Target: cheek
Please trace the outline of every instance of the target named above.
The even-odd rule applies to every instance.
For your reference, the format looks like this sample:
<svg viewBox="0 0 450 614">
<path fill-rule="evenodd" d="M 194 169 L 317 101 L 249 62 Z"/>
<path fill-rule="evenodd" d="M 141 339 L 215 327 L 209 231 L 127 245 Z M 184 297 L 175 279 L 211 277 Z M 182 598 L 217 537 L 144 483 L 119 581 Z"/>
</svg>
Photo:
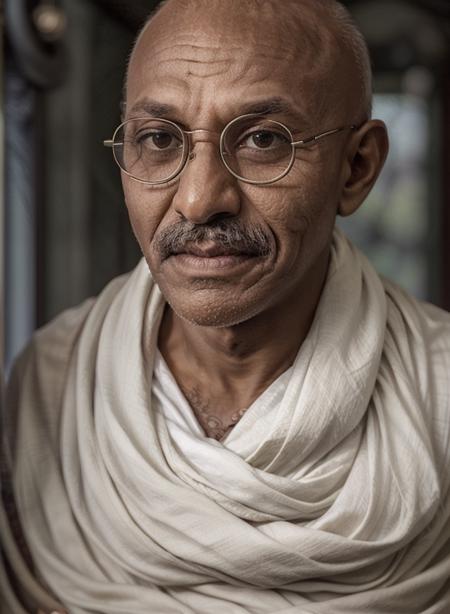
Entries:
<svg viewBox="0 0 450 614">
<path fill-rule="evenodd" d="M 122 178 L 123 190 L 130 221 L 133 231 L 144 255 L 149 256 L 149 247 L 154 236 L 165 217 L 169 208 L 173 196 L 167 187 L 163 188 L 150 187 L 139 183 L 129 178 Z"/>
<path fill-rule="evenodd" d="M 257 221 L 270 228 L 276 237 L 287 230 L 294 233 L 300 231 L 304 226 L 303 218 L 305 214 L 305 207 L 301 204 L 305 202 L 305 195 L 303 190 L 296 186 L 291 188 L 284 186 L 281 183 L 257 188 L 244 189 L 245 197 L 243 200 L 244 204 L 243 208 L 249 212 L 249 217 Z"/>
<path fill-rule="evenodd" d="M 295 277 L 305 270 L 309 268 L 328 246 L 334 225 L 336 213 L 335 192 L 329 177 L 328 181 L 324 180 L 324 174 L 317 173 L 309 176 L 294 180 L 292 187 L 280 186 L 274 186 L 268 191 L 257 200 L 253 199 L 256 208 L 273 233 L 277 246 L 277 258 L 279 270 L 282 277 Z"/>
<path fill-rule="evenodd" d="M 310 227 L 315 226 L 316 222 L 323 214 L 327 207 L 326 191 L 319 183 L 310 183 L 301 182 L 301 188 L 298 181 L 294 187 L 273 186 L 264 194 L 260 195 L 259 199 L 253 198 L 254 207 L 264 221 L 271 229 L 277 241 L 280 250 L 294 249 Z"/>
</svg>

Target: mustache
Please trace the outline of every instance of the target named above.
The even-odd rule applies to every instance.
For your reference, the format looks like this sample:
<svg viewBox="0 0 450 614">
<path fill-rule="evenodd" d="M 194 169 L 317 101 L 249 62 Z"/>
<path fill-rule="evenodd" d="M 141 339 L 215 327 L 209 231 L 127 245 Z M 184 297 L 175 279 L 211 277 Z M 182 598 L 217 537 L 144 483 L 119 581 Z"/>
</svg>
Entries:
<svg viewBox="0 0 450 614">
<path fill-rule="evenodd" d="M 187 245 L 210 241 L 227 250 L 252 256 L 268 256 L 272 251 L 272 244 L 271 237 L 265 229 L 257 225 L 247 226 L 234 219 L 213 221 L 206 224 L 195 224 L 191 222 L 181 221 L 161 231 L 156 241 L 155 248 L 162 262 L 173 254 L 182 252 Z"/>
</svg>

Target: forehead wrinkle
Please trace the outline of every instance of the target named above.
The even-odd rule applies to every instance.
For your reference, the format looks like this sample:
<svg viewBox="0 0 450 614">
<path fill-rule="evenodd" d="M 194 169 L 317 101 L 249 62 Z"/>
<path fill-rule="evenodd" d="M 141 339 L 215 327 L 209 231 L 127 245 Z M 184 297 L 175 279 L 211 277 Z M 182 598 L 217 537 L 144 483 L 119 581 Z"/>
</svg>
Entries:
<svg viewBox="0 0 450 614">
<path fill-rule="evenodd" d="M 207 43 L 200 45 L 193 42 L 192 37 L 185 37 L 187 42 L 180 42 L 174 43 L 169 41 L 166 45 L 161 46 L 160 42 L 157 46 L 150 44 L 146 50 L 146 55 L 159 63 L 164 61 L 164 54 L 168 54 L 170 60 L 177 59 L 181 60 L 196 61 L 200 54 L 204 55 L 209 53 L 212 57 L 216 58 L 219 53 L 223 52 L 223 48 L 219 46 L 212 46 Z M 240 50 L 240 47 L 227 47 L 227 51 L 224 53 L 222 58 L 217 58 L 218 60 L 225 59 L 232 53 Z"/>
<path fill-rule="evenodd" d="M 139 47 L 146 46 L 145 69 L 161 74 L 170 62 L 178 61 L 188 64 L 185 76 L 216 76 L 231 67 L 228 87 L 234 86 L 243 74 L 248 81 L 271 78 L 275 67 L 269 65 L 269 60 L 280 64 L 280 70 L 286 70 L 287 63 L 292 74 L 291 87 L 309 99 L 309 112 L 318 119 L 324 116 L 339 93 L 340 84 L 335 74 L 340 54 L 336 47 L 336 39 L 331 28 L 322 17 L 322 11 L 313 11 L 307 1 L 299 0 L 296 7 L 287 0 L 288 10 L 284 11 L 278 10 L 271 1 L 260 3 L 264 10 L 258 13 L 241 9 L 227 13 L 232 15 L 228 20 L 221 24 L 223 4 L 212 1 L 199 12 L 200 2 L 185 3 L 185 10 L 166 12 L 171 21 L 170 35 L 164 33 L 165 19 L 164 14 L 168 7 L 178 5 L 177 0 L 172 0 L 158 15 L 137 46 L 136 55 L 141 55 Z M 233 60 L 213 72 L 211 66 L 225 60 L 224 56 L 233 56 Z M 206 66 L 210 63 L 209 74 L 207 70 L 192 70 L 194 66 Z M 246 9 L 255 3 L 243 0 Z M 200 55 L 209 55 L 210 59 L 197 60 Z M 153 37 L 152 24 L 157 26 Z M 245 45 L 235 44 L 243 40 Z M 198 38 L 206 44 L 197 43 Z M 258 14 L 258 22 L 253 18 Z"/>
<path fill-rule="evenodd" d="M 189 43 L 182 43 L 174 45 L 168 45 L 155 50 L 153 45 L 142 54 L 142 59 L 137 55 L 130 69 L 129 81 L 137 74 L 146 78 L 150 75 L 155 75 L 159 78 L 165 78 L 165 72 L 170 75 L 172 66 L 187 78 L 191 76 L 206 77 L 213 77 L 225 73 L 234 61 L 233 54 L 239 55 L 239 51 L 233 48 L 226 53 L 219 47 L 202 46 Z"/>
<path fill-rule="evenodd" d="M 138 81 L 151 84 L 154 80 L 160 85 L 173 83 L 189 90 L 195 87 L 195 82 L 189 82 L 189 77 L 214 77 L 227 72 L 228 86 L 235 86 L 245 76 L 246 85 L 251 86 L 256 82 L 265 80 L 273 74 L 273 62 L 279 63 L 282 70 L 285 65 L 286 55 L 278 54 L 274 55 L 269 45 L 262 45 L 257 54 L 260 61 L 255 62 L 255 53 L 249 53 L 245 47 L 236 46 L 230 48 L 226 56 L 219 47 L 218 51 L 222 52 L 219 57 L 212 52 L 209 57 L 198 58 L 195 53 L 193 58 L 189 53 L 192 49 L 205 51 L 203 46 L 178 45 L 174 47 L 167 47 L 160 50 L 158 54 L 146 53 L 144 61 L 133 65 L 129 74 L 130 81 Z M 265 60 L 272 60 L 271 68 Z M 183 50 L 189 52 L 182 56 Z M 175 48 L 176 54 L 172 54 Z"/>
<path fill-rule="evenodd" d="M 187 78 L 191 77 L 208 78 L 214 77 L 222 75 L 228 71 L 232 63 L 231 59 L 223 60 L 197 60 L 175 59 L 169 61 L 169 59 L 159 62 L 159 67 L 161 68 L 165 65 L 172 66 L 176 64 L 181 73 Z"/>
<path fill-rule="evenodd" d="M 281 9 L 279 0 L 198 0 L 171 0 L 165 4 L 147 25 L 148 29 L 154 24 L 158 25 L 157 36 L 161 39 L 166 36 L 171 46 L 174 41 L 192 40 L 192 34 L 197 35 L 201 33 L 203 37 L 215 42 L 218 49 L 229 47 L 234 33 L 235 41 L 244 40 L 251 45 L 266 46 L 273 51 L 274 47 L 273 42 L 265 44 L 264 30 L 273 38 L 277 37 L 276 46 L 284 57 L 295 55 L 296 43 L 307 40 L 309 49 L 316 54 L 324 42 L 322 34 L 329 34 L 331 27 L 325 11 L 320 7 L 321 2 L 314 0 L 283 0 Z M 170 19 L 170 33 L 164 35 L 165 16 Z"/>
<path fill-rule="evenodd" d="M 177 78 L 166 69 L 170 67 L 182 68 L 180 74 L 184 72 L 185 76 L 216 76 L 229 69 L 231 79 L 233 83 L 244 75 L 247 79 L 262 80 L 274 74 L 274 65 L 269 66 L 269 61 L 279 65 L 281 71 L 285 70 L 286 62 L 292 64 L 292 71 L 294 77 L 296 52 L 291 48 L 278 48 L 275 52 L 271 44 L 259 43 L 257 47 L 250 49 L 242 45 L 238 46 L 226 45 L 227 52 L 223 52 L 223 47 L 214 47 L 185 44 L 171 45 L 155 51 L 150 48 L 145 54 L 142 62 L 135 62 L 130 66 L 129 79 L 136 74 L 141 75 L 147 79 L 154 74 L 158 79 Z M 313 62 L 308 62 L 308 66 L 302 66 L 302 75 L 306 77 L 310 73 L 317 74 L 317 65 Z M 209 71 L 202 72 L 197 70 L 192 70 L 192 66 L 209 67 Z M 211 56 L 205 58 L 205 54 Z"/>
<path fill-rule="evenodd" d="M 247 62 L 255 65 L 255 57 L 262 59 L 269 59 L 284 63 L 295 59 L 296 53 L 292 46 L 274 49 L 273 45 L 258 41 L 249 55 L 249 49 L 241 44 L 234 44 L 228 39 L 220 46 L 201 45 L 195 44 L 190 39 L 190 42 L 171 44 L 156 47 L 152 45 L 146 50 L 144 60 L 146 67 L 154 65 L 157 67 L 169 62 L 213 63 L 213 62 L 242 61 L 243 56 L 249 56 Z M 133 59 L 139 59 L 137 51 Z M 136 62 L 129 66 L 131 71 Z M 204 57 L 209 54 L 210 58 Z"/>
</svg>

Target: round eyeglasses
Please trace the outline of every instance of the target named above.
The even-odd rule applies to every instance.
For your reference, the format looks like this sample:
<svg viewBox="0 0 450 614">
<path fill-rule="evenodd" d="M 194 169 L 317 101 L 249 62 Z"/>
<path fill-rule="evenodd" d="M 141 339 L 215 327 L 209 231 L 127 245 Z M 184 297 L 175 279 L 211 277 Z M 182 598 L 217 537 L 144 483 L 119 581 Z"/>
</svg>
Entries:
<svg viewBox="0 0 450 614">
<path fill-rule="evenodd" d="M 263 185 L 274 183 L 288 174 L 294 164 L 297 148 L 306 148 L 323 138 L 345 130 L 353 130 L 357 127 L 353 125 L 342 126 L 296 142 L 291 132 L 284 124 L 257 114 L 247 114 L 236 118 L 229 122 L 220 134 L 219 147 L 221 159 L 230 173 L 241 181 L 252 184 Z M 116 129 L 111 140 L 105 140 L 104 145 L 113 149 L 114 158 L 123 172 L 137 181 L 151 185 L 158 185 L 166 183 L 177 177 L 184 169 L 188 161 L 194 158 L 196 153 L 192 151 L 191 136 L 206 134 L 218 134 L 208 130 L 184 130 L 171 120 L 145 117 L 128 119 Z"/>
</svg>

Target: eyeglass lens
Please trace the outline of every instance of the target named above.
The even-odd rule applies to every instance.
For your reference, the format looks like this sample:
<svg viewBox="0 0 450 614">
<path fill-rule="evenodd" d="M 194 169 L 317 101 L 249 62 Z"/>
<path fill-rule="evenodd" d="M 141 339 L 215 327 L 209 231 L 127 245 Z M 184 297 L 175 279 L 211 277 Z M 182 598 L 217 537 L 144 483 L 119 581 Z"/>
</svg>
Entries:
<svg viewBox="0 0 450 614">
<path fill-rule="evenodd" d="M 139 180 L 158 183 L 169 180 L 181 170 L 185 160 L 185 137 L 182 131 L 174 124 L 163 120 L 143 119 L 131 119 L 122 124 L 114 134 L 114 154 L 120 167 L 133 177 Z"/>
<path fill-rule="evenodd" d="M 244 179 L 261 183 L 271 181 L 284 174 L 289 167 L 293 156 L 292 138 L 289 132 L 281 123 L 258 117 L 241 118 L 237 121 L 230 123 L 225 130 L 222 141 L 222 153 L 224 162 L 233 173 Z"/>
<path fill-rule="evenodd" d="M 181 129 L 171 122 L 165 120 L 149 119 L 130 119 L 120 126 L 114 136 L 114 154 L 120 167 L 134 178 L 148 183 L 158 183 L 170 180 L 180 172 L 186 162 L 189 146 L 187 138 Z M 221 152 L 224 163 L 232 173 L 245 180 L 257 182 L 269 182 L 283 175 L 290 167 L 294 153 L 291 133 L 282 125 L 275 121 L 259 117 L 243 117 L 231 122 L 224 130 L 221 140 Z"/>
</svg>

